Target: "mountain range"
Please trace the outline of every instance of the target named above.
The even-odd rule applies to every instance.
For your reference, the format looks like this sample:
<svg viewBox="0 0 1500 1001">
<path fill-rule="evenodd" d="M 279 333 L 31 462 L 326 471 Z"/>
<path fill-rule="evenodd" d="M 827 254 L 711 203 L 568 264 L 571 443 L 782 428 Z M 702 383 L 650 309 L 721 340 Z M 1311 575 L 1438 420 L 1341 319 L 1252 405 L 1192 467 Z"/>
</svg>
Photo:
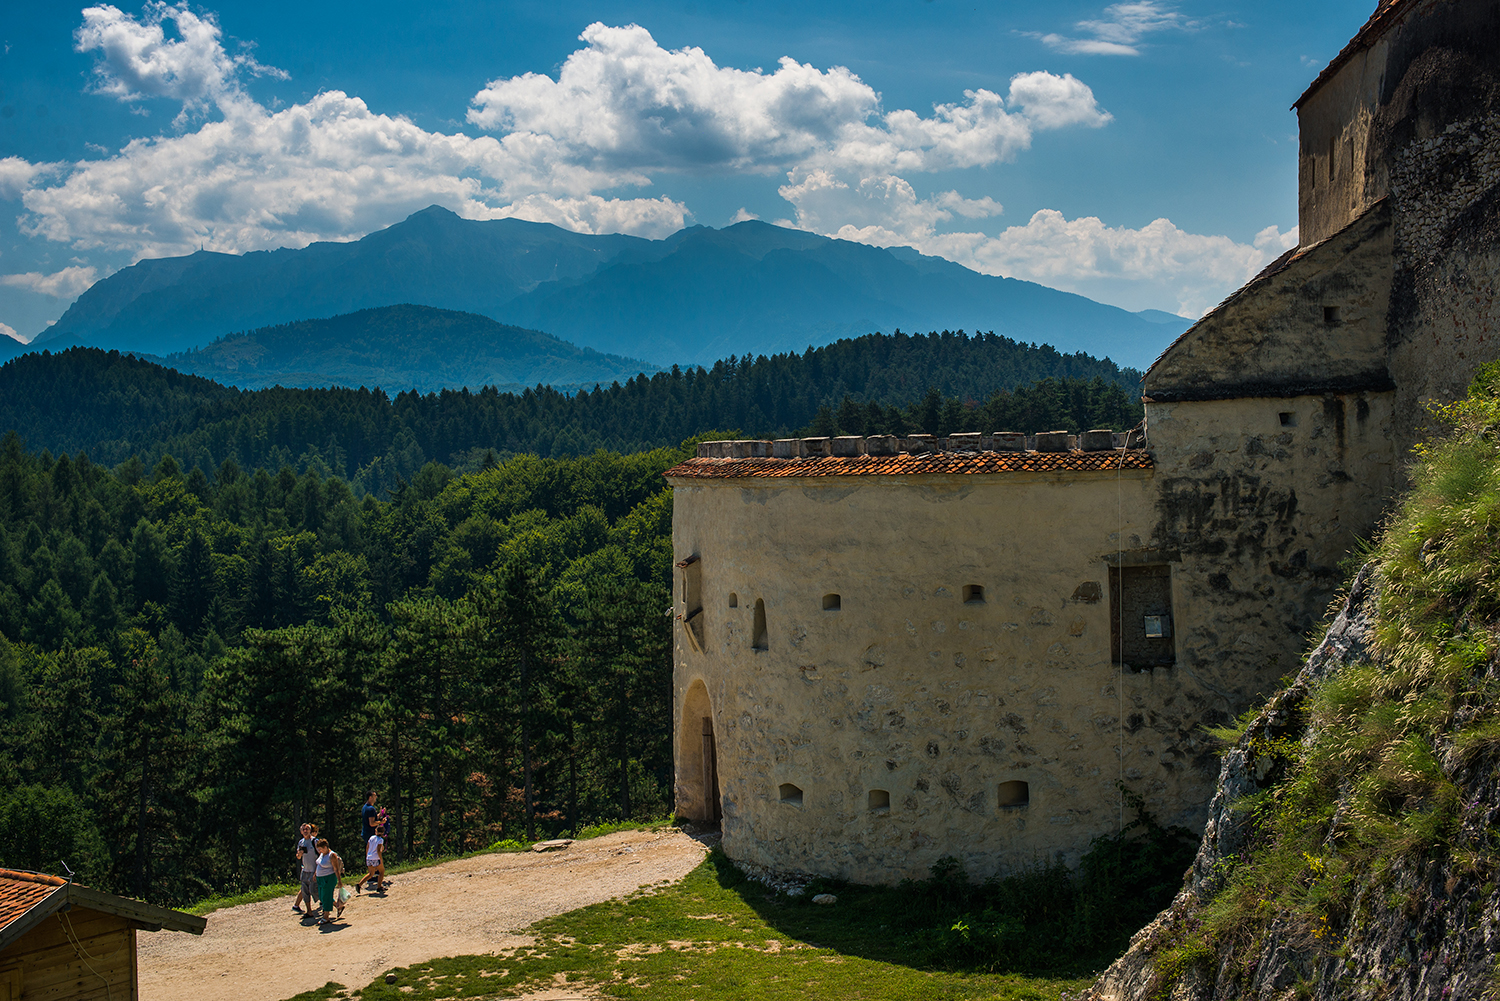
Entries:
<svg viewBox="0 0 1500 1001">
<path fill-rule="evenodd" d="M 872 331 L 956 329 L 983 330 L 1140 366 L 1150 361 L 1190 321 L 1155 311 L 1137 314 L 1033 283 L 985 275 L 907 248 L 879 248 L 752 221 L 719 230 L 692 226 L 662 240 L 576 233 L 551 225 L 513 219 L 474 221 L 434 206 L 356 241 L 233 255 L 202 251 L 182 257 L 144 260 L 96 283 L 25 350 L 83 344 L 160 356 L 196 350 L 230 334 L 390 305 L 413 304 L 471 313 L 553 335 L 584 349 L 661 365 L 707 363 L 727 355 L 797 350 Z M 0 357 L 16 351 L 0 344 Z"/>
</svg>

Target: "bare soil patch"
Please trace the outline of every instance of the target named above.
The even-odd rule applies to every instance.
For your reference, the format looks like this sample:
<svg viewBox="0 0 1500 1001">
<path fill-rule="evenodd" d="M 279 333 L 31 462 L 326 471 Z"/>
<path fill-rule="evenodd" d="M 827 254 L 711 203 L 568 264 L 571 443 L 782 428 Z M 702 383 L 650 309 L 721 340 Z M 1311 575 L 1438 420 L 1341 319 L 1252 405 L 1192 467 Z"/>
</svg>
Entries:
<svg viewBox="0 0 1500 1001">
<path fill-rule="evenodd" d="M 540 919 L 630 893 L 646 885 L 679 880 L 702 861 L 706 847 L 678 830 L 619 832 L 550 852 L 483 855 L 397 875 L 387 895 L 352 897 L 339 924 L 320 928 L 291 912 L 291 896 L 221 910 L 210 914 L 203 937 L 164 932 L 139 935 L 139 980 L 141 1001 L 196 1001 L 221 990 L 232 992 L 236 1001 L 278 1001 L 333 981 L 360 988 L 386 970 L 447 956 L 484 954 L 531 944 L 523 929 Z M 577 996 L 572 990 L 557 997 Z"/>
</svg>

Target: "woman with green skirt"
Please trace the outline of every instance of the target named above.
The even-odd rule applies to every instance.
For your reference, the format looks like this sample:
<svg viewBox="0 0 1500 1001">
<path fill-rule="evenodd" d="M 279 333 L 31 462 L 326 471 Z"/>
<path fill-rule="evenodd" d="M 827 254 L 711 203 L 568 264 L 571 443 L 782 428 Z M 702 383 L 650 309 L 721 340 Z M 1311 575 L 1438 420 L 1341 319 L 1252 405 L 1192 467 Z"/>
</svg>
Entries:
<svg viewBox="0 0 1500 1001">
<path fill-rule="evenodd" d="M 343 870 L 342 860 L 338 854 L 332 851 L 326 838 L 317 841 L 318 858 L 315 864 L 315 874 L 322 913 L 318 922 L 319 926 L 335 921 L 335 916 L 341 917 L 344 906 L 342 901 L 337 900 L 337 888 L 342 886 Z"/>
</svg>

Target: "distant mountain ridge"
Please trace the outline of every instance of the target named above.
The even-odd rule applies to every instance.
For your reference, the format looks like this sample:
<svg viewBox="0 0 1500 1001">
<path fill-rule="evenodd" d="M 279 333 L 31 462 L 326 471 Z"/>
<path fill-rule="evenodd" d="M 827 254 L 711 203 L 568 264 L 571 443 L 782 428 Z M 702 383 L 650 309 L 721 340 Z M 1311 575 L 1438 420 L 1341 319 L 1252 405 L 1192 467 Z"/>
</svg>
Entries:
<svg viewBox="0 0 1500 1001">
<path fill-rule="evenodd" d="M 555 226 L 513 219 L 473 221 L 434 206 L 360 240 L 233 256 L 208 252 L 140 262 L 93 285 L 31 347 L 38 348 L 85 344 L 164 356 L 201 347 L 229 333 L 405 303 L 476 313 L 498 321 L 546 331 L 582 348 L 664 364 L 708 363 L 725 355 L 796 350 L 878 330 L 989 329 L 1018 340 L 1050 344 L 1064 352 L 1083 351 L 1137 367 L 1149 362 L 1189 321 L 1168 324 L 1033 283 L 984 275 L 907 248 L 880 248 L 749 221 L 720 230 L 694 226 L 661 240 L 575 233 Z"/>
<path fill-rule="evenodd" d="M 654 365 L 575 346 L 543 332 L 506 325 L 477 314 L 408 304 L 367 309 L 327 319 L 305 320 L 225 336 L 200 349 L 153 358 L 166 366 L 244 389 L 257 389 L 277 385 L 296 389 L 330 385 L 380 387 L 396 392 L 411 389 L 426 393 L 448 388 L 493 386 L 506 391 L 544 384 L 561 389 L 586 388 L 657 371 Z"/>
</svg>

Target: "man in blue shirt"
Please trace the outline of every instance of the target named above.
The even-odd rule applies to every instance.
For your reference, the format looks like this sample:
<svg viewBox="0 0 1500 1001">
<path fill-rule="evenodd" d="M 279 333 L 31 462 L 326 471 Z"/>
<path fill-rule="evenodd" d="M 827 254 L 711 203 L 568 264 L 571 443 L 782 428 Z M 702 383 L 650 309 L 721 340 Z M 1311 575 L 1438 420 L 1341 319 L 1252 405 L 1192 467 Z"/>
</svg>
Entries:
<svg viewBox="0 0 1500 1001">
<path fill-rule="evenodd" d="M 365 803 L 362 809 L 362 827 L 361 844 L 368 844 L 369 839 L 374 833 L 378 812 L 376 807 L 377 793 L 373 790 L 366 792 Z"/>
</svg>

